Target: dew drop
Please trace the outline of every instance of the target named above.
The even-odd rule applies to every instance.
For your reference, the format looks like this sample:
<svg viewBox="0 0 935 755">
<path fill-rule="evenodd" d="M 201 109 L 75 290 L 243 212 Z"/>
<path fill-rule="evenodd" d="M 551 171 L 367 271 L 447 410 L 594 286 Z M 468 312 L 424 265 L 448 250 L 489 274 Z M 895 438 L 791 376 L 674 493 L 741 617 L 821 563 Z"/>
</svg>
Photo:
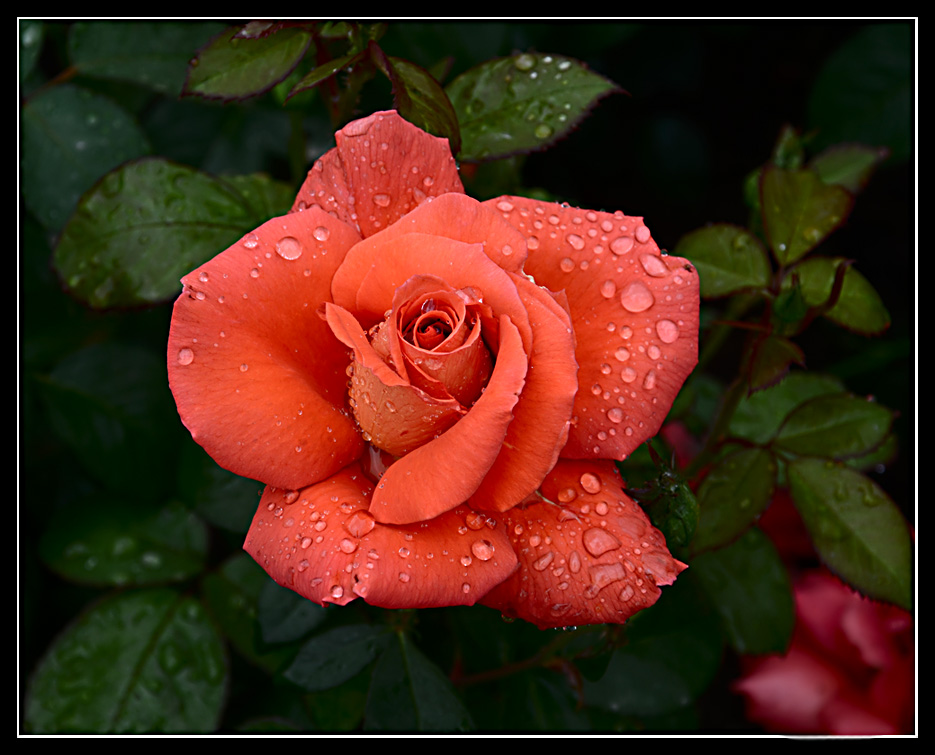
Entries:
<svg viewBox="0 0 935 755">
<path fill-rule="evenodd" d="M 669 271 L 664 261 L 659 256 L 652 254 L 644 254 L 640 256 L 640 263 L 648 275 L 655 277 L 663 277 L 668 275 Z"/>
<path fill-rule="evenodd" d="M 589 568 L 589 572 L 592 580 L 593 586 L 598 591 L 610 584 L 621 580 L 626 577 L 626 572 L 623 565 L 619 563 L 603 564 L 594 566 Z"/>
<path fill-rule="evenodd" d="M 583 533 L 582 538 L 586 550 L 593 556 L 598 557 L 612 550 L 619 548 L 621 544 L 619 540 L 612 534 L 601 528 L 591 528 Z"/>
<path fill-rule="evenodd" d="M 619 424 L 622 420 L 624 415 L 622 410 L 618 407 L 614 407 L 608 410 L 607 415 L 608 419 L 615 424 Z"/>
<path fill-rule="evenodd" d="M 182 365 L 188 365 L 192 363 L 194 359 L 194 353 L 192 349 L 188 348 L 183 348 L 179 350 L 177 357 L 178 363 Z"/>
<path fill-rule="evenodd" d="M 569 567 L 572 573 L 579 573 L 581 566 L 581 562 L 580 557 L 577 551 L 573 550 L 569 555 L 568 561 L 569 563 Z"/>
<path fill-rule="evenodd" d="M 324 242 L 329 238 L 330 234 L 330 230 L 326 227 L 322 226 L 318 226 L 313 230 L 312 235 L 316 240 Z"/>
<path fill-rule="evenodd" d="M 566 236 L 566 240 L 574 249 L 579 251 L 583 249 L 585 245 L 584 239 L 580 236 L 576 234 L 569 234 Z"/>
<path fill-rule="evenodd" d="M 391 199 L 389 195 L 385 194 L 377 194 L 373 196 L 373 201 L 377 206 L 385 208 L 389 206 Z"/>
<path fill-rule="evenodd" d="M 241 372 L 246 372 L 249 368 L 248 364 L 244 363 L 242 365 L 241 363 L 240 368 L 239 368 Z"/>
<path fill-rule="evenodd" d="M 544 555 L 537 559 L 532 565 L 535 570 L 542 571 L 546 569 L 552 562 L 554 558 L 554 554 L 550 551 Z"/>
<path fill-rule="evenodd" d="M 641 226 L 635 231 L 636 239 L 639 243 L 644 244 L 648 242 L 651 236 L 649 229 L 645 226 Z"/>
<path fill-rule="evenodd" d="M 643 387 L 648 390 L 654 389 L 656 382 L 656 374 L 654 370 L 650 370 L 646 375 L 643 381 Z"/>
<path fill-rule="evenodd" d="M 330 593 L 333 599 L 339 599 L 343 596 L 344 592 L 342 587 L 338 585 L 334 585 L 331 589 Z"/>
<path fill-rule="evenodd" d="M 399 572 L 398 577 L 399 581 L 403 583 L 408 583 L 410 580 L 410 576 L 408 573 L 404 572 Z"/>
<path fill-rule="evenodd" d="M 581 486 L 588 494 L 597 494 L 602 488 L 602 484 L 599 478 L 593 473 L 586 472 L 582 474 L 579 480 Z"/>
<path fill-rule="evenodd" d="M 515 206 L 510 202 L 505 200 L 501 200 L 503 201 L 498 202 L 497 207 L 500 211 L 505 212 L 509 212 L 513 210 Z"/>
<path fill-rule="evenodd" d="M 664 319 L 657 322 L 656 326 L 656 330 L 660 340 L 667 344 L 672 343 L 678 339 L 679 335 L 679 328 L 672 320 Z"/>
<path fill-rule="evenodd" d="M 542 123 L 536 126 L 534 133 L 537 138 L 542 139 L 547 139 L 552 135 L 553 131 L 552 127 L 547 124 Z"/>
<path fill-rule="evenodd" d="M 280 239 L 276 245 L 276 251 L 283 259 L 290 260 L 298 259 L 303 254 L 304 248 L 301 242 L 297 239 L 291 236 L 287 236 Z"/>
<path fill-rule="evenodd" d="M 621 372 L 621 376 L 622 380 L 626 383 L 631 383 L 636 379 L 637 375 L 636 371 L 631 367 L 625 367 Z"/>
<path fill-rule="evenodd" d="M 615 239 L 610 243 L 610 248 L 613 253 L 617 255 L 628 253 L 633 246 L 634 242 L 632 237 L 623 236 Z"/>
<path fill-rule="evenodd" d="M 623 362 L 627 361 L 631 357 L 630 352 L 626 347 L 620 346 L 615 351 L 615 357 L 617 361 Z"/>
<path fill-rule="evenodd" d="M 488 540 L 480 540 L 473 543 L 471 547 L 471 551 L 475 557 L 482 561 L 488 561 L 493 557 L 494 551 L 494 547 Z"/>
<path fill-rule="evenodd" d="M 567 503 L 573 501 L 577 496 L 577 492 L 572 488 L 568 487 L 563 489 L 559 491 L 557 495 L 559 502 L 563 503 Z"/>
<path fill-rule="evenodd" d="M 633 281 L 621 292 L 620 297 L 621 305 L 628 311 L 632 313 L 638 313 L 646 310 L 652 306 L 654 302 L 654 298 L 651 292 L 644 284 L 639 281 Z"/>
<path fill-rule="evenodd" d="M 572 271 L 575 267 L 575 262 L 570 258 L 565 256 L 560 262 L 560 269 L 564 272 L 568 272 Z"/>
<path fill-rule="evenodd" d="M 608 279 L 603 282 L 600 287 L 600 292 L 603 297 L 609 299 L 613 297 L 616 292 L 616 283 L 612 280 Z"/>
<path fill-rule="evenodd" d="M 243 239 L 243 246 L 249 249 L 253 249 L 257 246 L 259 241 L 257 236 L 253 233 L 248 233 Z"/>
</svg>

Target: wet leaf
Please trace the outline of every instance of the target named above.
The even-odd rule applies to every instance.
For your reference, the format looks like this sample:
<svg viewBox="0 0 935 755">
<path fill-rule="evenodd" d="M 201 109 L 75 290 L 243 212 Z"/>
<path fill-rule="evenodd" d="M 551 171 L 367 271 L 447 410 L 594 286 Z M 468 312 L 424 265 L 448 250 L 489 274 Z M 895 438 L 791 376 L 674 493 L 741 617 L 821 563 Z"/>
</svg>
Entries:
<svg viewBox="0 0 935 755">
<path fill-rule="evenodd" d="M 406 635 L 398 634 L 383 652 L 374 669 L 365 716 L 365 729 L 388 731 L 462 731 L 473 728 L 470 716 L 451 684 L 440 669 L 410 642 Z"/>
<path fill-rule="evenodd" d="M 292 641 L 299 639 L 318 626 L 327 618 L 326 609 L 296 593 L 269 580 L 262 586 L 258 603 L 258 616 L 264 642 L 272 644 Z"/>
<path fill-rule="evenodd" d="M 47 565 L 66 579 L 79 583 L 124 586 L 142 586 L 182 580 L 194 576 L 202 569 L 206 555 L 208 540 L 206 526 L 180 503 L 169 504 L 153 511 L 131 499 L 96 494 L 90 498 L 75 502 L 52 517 L 40 542 L 40 555 Z"/>
<path fill-rule="evenodd" d="M 771 248 L 780 265 L 787 265 L 801 258 L 844 222 L 850 211 L 853 201 L 852 195 L 840 186 L 825 184 L 812 170 L 790 171 L 768 166 L 763 172 L 761 178 L 761 197 L 764 225 Z"/>
<path fill-rule="evenodd" d="M 813 397 L 841 392 L 845 389 L 835 377 L 810 372 L 792 372 L 776 386 L 755 393 L 742 399 L 735 412 L 730 425 L 730 433 L 733 437 L 745 439 L 758 444 L 766 444 L 773 438 L 787 415 L 801 403 Z"/>
<path fill-rule="evenodd" d="M 178 96 L 183 86 L 189 61 L 197 49 L 224 29 L 220 23 L 112 21 L 78 22 L 70 27 L 68 42 L 69 56 L 75 69 L 83 75 L 133 82 L 162 93 Z"/>
<path fill-rule="evenodd" d="M 842 186 L 849 191 L 855 194 L 863 189 L 876 167 L 888 157 L 888 151 L 884 148 L 876 148 L 858 144 L 844 144 L 830 147 L 812 159 L 809 165 L 810 169 L 817 173 L 824 183 Z"/>
<path fill-rule="evenodd" d="M 464 73 L 445 88 L 455 109 L 461 129 L 462 147 L 459 159 L 469 161 L 490 159 L 543 149 L 566 135 L 602 97 L 621 90 L 613 82 L 588 70 L 583 63 L 563 56 L 534 53 L 522 54 L 487 62 Z"/>
<path fill-rule="evenodd" d="M 681 238 L 672 254 L 689 259 L 699 272 L 702 297 L 715 298 L 753 288 L 764 288 L 769 285 L 772 272 L 765 249 L 759 239 L 741 227 L 724 224 L 716 224 L 694 231 Z"/>
<path fill-rule="evenodd" d="M 44 33 L 44 25 L 42 21 L 34 20 L 19 20 L 19 81 L 21 85 L 33 70 L 41 52 Z"/>
<path fill-rule="evenodd" d="M 181 292 L 179 278 L 236 241 L 239 236 L 259 224 L 255 205 L 261 202 L 239 184 L 234 185 L 190 168 L 160 159 L 150 159 L 126 165 L 107 175 L 91 192 L 83 197 L 78 210 L 65 229 L 54 254 L 54 265 L 71 292 L 94 308 L 133 306 L 167 300 Z"/>
<path fill-rule="evenodd" d="M 375 659 L 380 652 L 389 642 L 391 636 L 387 628 L 358 624 L 333 628 L 308 640 L 285 673 L 286 678 L 308 691 L 320 691 L 334 687 L 350 679 Z"/>
<path fill-rule="evenodd" d="M 912 580 L 911 543 L 907 525 L 895 504 L 882 489 L 862 474 L 835 462 L 812 458 L 801 458 L 789 464 L 788 475 L 792 496 L 822 561 L 835 573 L 864 595 L 896 604 L 908 610 L 912 610 Z"/>
<path fill-rule="evenodd" d="M 287 95 L 288 99 L 302 92 L 315 87 L 340 71 L 359 62 L 367 56 L 367 50 L 361 50 L 331 60 L 314 68 L 292 87 Z"/>
<path fill-rule="evenodd" d="M 199 601 L 166 589 L 120 593 L 109 597 L 89 609 L 56 639 L 32 676 L 27 694 L 25 722 L 29 730 L 38 733 L 204 733 L 216 730 L 223 706 L 228 675 L 223 646 Z"/>
<path fill-rule="evenodd" d="M 732 542 L 751 526 L 770 503 L 774 491 L 777 469 L 775 460 L 769 451 L 759 448 L 743 448 L 717 461 L 698 488 L 699 512 L 699 522 L 692 544 L 692 550 L 697 553 Z"/>
<path fill-rule="evenodd" d="M 838 394 L 814 398 L 803 403 L 789 414 L 779 431 L 774 442 L 775 447 L 798 455 L 841 459 L 864 455 L 881 444 L 891 428 L 893 417 L 891 410 L 876 403 L 850 395 Z"/>
<path fill-rule="evenodd" d="M 795 622 L 795 606 L 789 577 L 774 545 L 759 529 L 751 528 L 732 544 L 700 555 L 693 559 L 691 567 L 717 610 L 732 647 L 740 654 L 782 653 L 788 648 Z"/>
<path fill-rule="evenodd" d="M 301 28 L 293 27 L 281 28 L 271 35 L 254 38 L 237 37 L 238 27 L 229 27 L 199 51 L 191 63 L 182 94 L 226 101 L 244 99 L 264 93 L 286 78 L 304 56 L 311 42 L 311 33 Z"/>
<path fill-rule="evenodd" d="M 98 179 L 123 162 L 143 156 L 150 151 L 146 137 L 131 115 L 107 98 L 67 84 L 44 89 L 29 100 L 23 108 L 21 118 L 21 170 L 23 198 L 27 206 L 49 231 L 60 231 L 74 211 L 79 199 Z"/>
<path fill-rule="evenodd" d="M 848 267 L 844 275 L 843 285 L 837 300 L 831 308 L 822 314 L 830 320 L 848 329 L 866 335 L 878 335 L 890 326 L 889 314 L 876 290 L 865 277 L 852 267 Z M 794 268 L 803 298 L 808 305 L 814 307 L 824 305 L 831 295 L 838 266 L 846 261 L 840 258 L 814 257 L 803 261 Z"/>
</svg>

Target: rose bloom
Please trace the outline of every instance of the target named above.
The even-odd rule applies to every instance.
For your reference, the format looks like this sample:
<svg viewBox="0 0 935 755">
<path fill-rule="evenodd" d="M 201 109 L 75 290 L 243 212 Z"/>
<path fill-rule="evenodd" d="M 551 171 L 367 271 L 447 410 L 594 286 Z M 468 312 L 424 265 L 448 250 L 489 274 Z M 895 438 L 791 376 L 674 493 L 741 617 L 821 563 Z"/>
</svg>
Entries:
<svg viewBox="0 0 935 755">
<path fill-rule="evenodd" d="M 734 688 L 746 697 L 748 717 L 769 731 L 805 734 L 864 735 L 912 733 L 914 725 L 914 642 L 911 616 L 900 608 L 863 598 L 825 570 L 812 570 L 799 579 L 795 588 L 797 623 L 791 647 L 785 655 L 746 659 L 746 672 Z"/>
<path fill-rule="evenodd" d="M 196 441 L 224 468 L 267 484 L 244 547 L 275 580 L 318 603 L 344 604 L 359 597 L 376 606 L 402 608 L 482 604 L 546 627 L 621 621 L 654 602 L 685 566 L 670 556 L 662 536 L 625 492 L 615 464 L 658 430 L 678 390 L 697 361 L 699 290 L 697 273 L 685 259 L 662 255 L 641 219 L 515 197 L 479 202 L 465 196 L 447 140 L 429 136 L 390 110 L 350 123 L 336 135 L 337 146 L 313 165 L 289 215 L 270 220 L 182 279 L 183 292 L 175 304 L 168 347 L 169 380 L 182 419 Z"/>
</svg>

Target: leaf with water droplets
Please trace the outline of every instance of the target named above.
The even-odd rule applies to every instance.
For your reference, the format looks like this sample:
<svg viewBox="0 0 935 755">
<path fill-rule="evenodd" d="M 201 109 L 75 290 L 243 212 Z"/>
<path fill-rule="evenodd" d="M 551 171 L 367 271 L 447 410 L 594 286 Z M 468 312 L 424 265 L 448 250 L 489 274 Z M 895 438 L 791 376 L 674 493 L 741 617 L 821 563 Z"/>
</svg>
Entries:
<svg viewBox="0 0 935 755">
<path fill-rule="evenodd" d="M 304 56 L 311 42 L 310 32 L 298 27 L 282 27 L 267 36 L 252 38 L 237 38 L 238 27 L 230 27 L 201 49 L 191 61 L 182 94 L 226 101 L 244 99 L 264 93 L 286 78 Z"/>
<path fill-rule="evenodd" d="M 843 283 L 837 299 L 830 308 L 822 312 L 823 316 L 847 329 L 866 335 L 878 335 L 890 326 L 890 317 L 878 293 L 869 281 L 852 266 L 848 266 L 844 274 Z M 811 308 L 826 305 L 832 293 L 839 265 L 846 264 L 844 259 L 818 256 L 804 260 L 794 268 L 802 298 Z M 784 288 L 791 284 L 789 276 L 783 282 Z"/>
<path fill-rule="evenodd" d="M 729 543 L 746 530 L 767 507 L 773 495 L 776 473 L 776 463 L 771 453 L 764 449 L 756 448 L 743 448 L 719 460 L 705 477 L 698 490 L 700 518 L 691 549 L 696 553 Z"/>
<path fill-rule="evenodd" d="M 398 634 L 382 653 L 373 673 L 365 717 L 365 729 L 414 731 L 461 731 L 473 728 L 470 715 L 442 671 L 402 634 Z"/>
<path fill-rule="evenodd" d="M 852 208 L 853 196 L 841 186 L 825 184 L 815 172 L 809 170 L 791 171 L 769 166 L 761 174 L 760 184 L 763 221 L 770 246 L 778 262 L 782 265 L 787 265 L 801 258 L 820 243 L 846 220 Z"/>
<path fill-rule="evenodd" d="M 792 364 L 804 365 L 804 354 L 801 348 L 789 339 L 773 334 L 768 334 L 758 339 L 753 349 L 752 357 L 749 364 L 749 372 L 748 381 L 751 393 L 764 389 L 776 384 L 786 376 Z"/>
<path fill-rule="evenodd" d="M 719 614 L 730 643 L 739 654 L 783 653 L 787 649 L 795 622 L 795 608 L 789 577 L 774 545 L 759 529 L 751 528 L 731 545 L 699 555 L 692 562 L 693 575 L 700 581 Z"/>
<path fill-rule="evenodd" d="M 264 585 L 260 593 L 258 605 L 258 618 L 264 641 L 268 643 L 279 643 L 297 640 L 321 624 L 326 618 L 326 609 L 316 604 L 293 591 L 269 580 Z"/>
<path fill-rule="evenodd" d="M 25 726 L 34 733 L 196 733 L 209 733 L 217 728 L 225 697 L 228 673 L 223 644 L 200 603 L 166 588 L 113 594 L 86 611 L 53 643 L 31 678 L 25 705 Z"/>
<path fill-rule="evenodd" d="M 791 493 L 821 559 L 831 570 L 860 592 L 869 597 L 894 603 L 908 610 L 912 610 L 912 547 L 908 527 L 897 507 L 885 492 L 866 476 L 837 463 L 815 458 L 802 458 L 789 463 L 788 474 Z"/>
<path fill-rule="evenodd" d="M 493 159 L 517 153 L 543 149 L 569 133 L 601 97 L 622 90 L 611 81 L 590 71 L 583 63 L 563 56 L 534 53 L 522 54 L 487 62 L 464 73 L 445 88 L 458 116 L 463 146 L 459 158 L 467 161 Z"/>
<path fill-rule="evenodd" d="M 94 308 L 134 306 L 166 300 L 180 292 L 179 278 L 237 240 L 247 230 L 260 224 L 274 191 L 261 180 L 240 179 L 234 185 L 179 164 L 160 159 L 150 159 L 125 165 L 109 174 L 82 198 L 78 209 L 62 233 L 54 255 L 54 265 L 71 292 Z"/>
<path fill-rule="evenodd" d="M 779 431 L 774 443 L 777 448 L 799 455 L 841 459 L 864 455 L 881 444 L 889 432 L 893 418 L 892 410 L 863 398 L 842 394 L 818 397 L 803 403 L 789 414 Z"/>
<path fill-rule="evenodd" d="M 40 541 L 40 555 L 48 566 L 66 579 L 83 584 L 102 584 L 122 586 L 155 584 L 182 580 L 197 574 L 202 568 L 207 550 L 207 531 L 203 523 L 181 504 L 173 503 L 154 510 L 138 505 L 129 505 L 127 499 L 97 495 L 58 510 L 52 517 Z"/>
<path fill-rule="evenodd" d="M 74 23 L 69 29 L 68 46 L 69 55 L 73 68 L 81 75 L 132 82 L 176 97 L 181 92 L 192 53 L 225 28 L 218 22 L 201 23 L 174 22 L 142 23 L 138 21 L 116 22 L 95 21 Z"/>
<path fill-rule="evenodd" d="M 681 238 L 672 254 L 689 259 L 699 272 L 702 297 L 709 298 L 724 296 L 751 288 L 766 288 L 771 280 L 771 270 L 765 249 L 760 241 L 745 229 L 727 224 L 716 224 L 694 231 Z"/>
<path fill-rule="evenodd" d="M 375 659 L 388 642 L 391 636 L 386 628 L 361 624 L 336 627 L 312 638 L 305 643 L 292 663 L 284 673 L 285 677 L 304 689 L 311 691 L 325 690 L 343 683 L 354 676 Z"/>
<path fill-rule="evenodd" d="M 133 117 L 110 99 L 70 85 L 64 84 L 45 89 L 30 98 L 22 110 L 21 170 L 23 198 L 27 207 L 49 231 L 59 232 L 73 212 L 80 197 L 111 169 L 128 160 L 139 158 L 151 151 L 146 136 Z"/>
</svg>

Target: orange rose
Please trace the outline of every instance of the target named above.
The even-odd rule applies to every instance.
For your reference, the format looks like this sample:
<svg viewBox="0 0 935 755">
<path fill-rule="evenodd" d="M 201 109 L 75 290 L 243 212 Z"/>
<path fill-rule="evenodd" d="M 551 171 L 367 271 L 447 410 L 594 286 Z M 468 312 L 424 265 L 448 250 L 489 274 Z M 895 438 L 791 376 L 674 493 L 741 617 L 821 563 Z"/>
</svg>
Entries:
<svg viewBox="0 0 935 755">
<path fill-rule="evenodd" d="M 662 255 L 640 219 L 508 196 L 482 203 L 465 196 L 446 140 L 433 137 L 388 111 L 349 124 L 336 135 L 337 146 L 314 164 L 290 214 L 269 221 L 189 275 L 174 310 L 168 349 L 170 383 L 184 424 L 220 465 L 268 484 L 244 547 L 280 583 L 319 603 L 344 604 L 358 596 L 379 607 L 411 607 L 486 604 L 544 627 L 624 620 L 656 599 L 682 568 L 638 506 L 625 495 L 612 459 L 622 459 L 658 429 L 697 356 L 699 292 L 697 273 L 685 259 Z"/>
</svg>

